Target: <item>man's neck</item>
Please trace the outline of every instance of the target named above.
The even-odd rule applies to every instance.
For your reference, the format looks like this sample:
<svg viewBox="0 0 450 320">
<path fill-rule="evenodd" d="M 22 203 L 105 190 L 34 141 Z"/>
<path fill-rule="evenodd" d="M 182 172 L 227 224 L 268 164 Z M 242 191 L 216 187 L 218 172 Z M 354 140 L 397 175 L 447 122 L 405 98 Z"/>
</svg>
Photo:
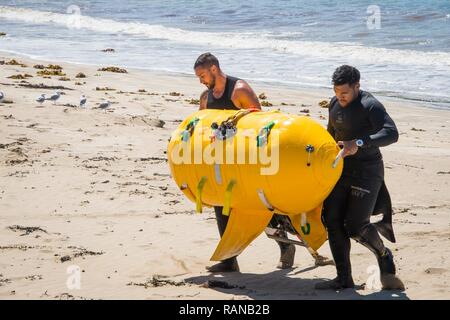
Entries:
<svg viewBox="0 0 450 320">
<path fill-rule="evenodd" d="M 225 74 L 222 72 L 217 76 L 215 86 L 213 90 L 214 94 L 220 95 L 221 94 L 224 92 L 226 83 L 226 74 Z"/>
<path fill-rule="evenodd" d="M 353 100 L 352 100 L 350 104 L 353 104 L 355 101 L 359 99 L 361 93 L 360 89 L 358 89 L 355 94 L 355 96 Z"/>
</svg>

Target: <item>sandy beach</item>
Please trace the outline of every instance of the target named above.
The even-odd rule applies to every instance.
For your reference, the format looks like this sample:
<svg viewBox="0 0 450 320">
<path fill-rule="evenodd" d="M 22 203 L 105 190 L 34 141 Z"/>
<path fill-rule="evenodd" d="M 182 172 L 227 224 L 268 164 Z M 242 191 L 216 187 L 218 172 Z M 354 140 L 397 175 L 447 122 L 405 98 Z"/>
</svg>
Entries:
<svg viewBox="0 0 450 320">
<path fill-rule="evenodd" d="M 398 99 L 379 97 L 396 123 L 400 133 L 399 142 L 383 149 L 386 181 L 392 197 L 397 244 L 385 243 L 394 253 L 399 275 L 406 285 L 404 293 L 383 291 L 371 284 L 376 258 L 366 249 L 352 240 L 352 257 L 354 280 L 359 284 L 368 283 L 362 289 L 337 292 L 313 290 L 319 279 L 332 279 L 335 275 L 334 266 L 314 267 L 314 261 L 305 249 L 297 247 L 294 269 L 280 270 L 275 268 L 279 255 L 278 245 L 262 234 L 239 258 L 241 272 L 222 275 L 208 274 L 205 267 L 219 240 L 213 209 L 207 209 L 201 214 L 195 213 L 195 204 L 186 199 L 170 176 L 166 153 L 168 138 L 179 123 L 198 108 L 196 101 L 204 88 L 193 75 L 172 74 L 130 69 L 125 73 L 97 71 L 102 67 L 35 60 L 0 52 L 0 89 L 6 96 L 0 104 L 0 299 L 353 299 L 450 299 L 450 111 L 434 109 Z M 325 126 L 329 112 L 318 105 L 320 101 L 329 99 L 334 93 L 330 90 L 308 90 L 250 82 L 257 95 L 264 92 L 272 106 L 264 109 L 310 116 Z M 38 72 L 51 69 L 33 66 L 59 64 L 61 75 L 42 77 Z M 57 89 L 63 93 L 56 103 L 47 100 L 41 105 L 35 101 L 40 94 L 52 95 Z M 331 258 L 328 242 L 318 252 Z M 111 106 L 105 110 L 97 109 L 98 104 L 110 100 Z M 87 97 L 87 107 L 77 107 L 82 94 Z M 21 65 L 11 63 L 12 58 Z"/>
</svg>

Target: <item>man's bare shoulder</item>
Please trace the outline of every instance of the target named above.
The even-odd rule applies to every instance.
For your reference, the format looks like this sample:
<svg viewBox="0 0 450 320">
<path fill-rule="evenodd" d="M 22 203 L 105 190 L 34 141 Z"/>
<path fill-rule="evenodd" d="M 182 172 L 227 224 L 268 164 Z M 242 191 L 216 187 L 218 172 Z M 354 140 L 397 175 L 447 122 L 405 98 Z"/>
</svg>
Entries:
<svg viewBox="0 0 450 320">
<path fill-rule="evenodd" d="M 232 99 L 236 106 L 240 108 L 260 108 L 260 104 L 258 98 L 253 90 L 247 82 L 243 80 L 238 80 L 235 85 L 232 96 Z"/>
<path fill-rule="evenodd" d="M 239 93 L 243 94 L 248 93 L 253 93 L 253 90 L 248 83 L 244 80 L 241 79 L 237 81 L 234 88 L 234 93 Z"/>
</svg>

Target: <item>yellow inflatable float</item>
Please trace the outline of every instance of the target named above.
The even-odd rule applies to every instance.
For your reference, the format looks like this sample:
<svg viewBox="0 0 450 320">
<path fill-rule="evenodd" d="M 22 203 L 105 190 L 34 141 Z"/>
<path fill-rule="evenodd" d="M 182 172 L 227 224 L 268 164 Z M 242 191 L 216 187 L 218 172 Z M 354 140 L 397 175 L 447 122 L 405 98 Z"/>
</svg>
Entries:
<svg viewBox="0 0 450 320">
<path fill-rule="evenodd" d="M 172 176 L 182 192 L 191 200 L 196 203 L 197 211 L 201 212 L 203 206 L 223 206 L 223 214 L 230 215 L 227 228 L 210 260 L 218 261 L 238 255 L 260 234 L 265 230 L 274 214 L 287 216 L 301 242 L 317 260 L 318 255 L 316 251 L 327 239 L 326 231 L 321 221 L 322 204 L 340 177 L 342 170 L 342 161 L 338 162 L 339 149 L 331 136 L 320 124 L 306 116 L 289 115 L 276 111 L 263 112 L 255 109 L 236 110 L 201 110 L 186 118 L 173 133 L 169 142 L 167 154 Z"/>
</svg>

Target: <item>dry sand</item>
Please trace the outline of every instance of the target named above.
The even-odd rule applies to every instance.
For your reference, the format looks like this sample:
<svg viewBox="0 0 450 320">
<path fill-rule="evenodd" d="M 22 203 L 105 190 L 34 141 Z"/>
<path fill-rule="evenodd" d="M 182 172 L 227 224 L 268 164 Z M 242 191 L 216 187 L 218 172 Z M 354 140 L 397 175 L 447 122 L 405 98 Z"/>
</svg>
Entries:
<svg viewBox="0 0 450 320">
<path fill-rule="evenodd" d="M 334 266 L 314 267 L 313 260 L 304 248 L 297 248 L 294 269 L 281 271 L 275 268 L 280 253 L 275 242 L 262 235 L 239 257 L 241 273 L 210 275 L 204 269 L 219 239 L 213 212 L 210 208 L 202 214 L 194 213 L 195 205 L 185 198 L 171 178 L 165 154 L 168 139 L 181 120 L 198 108 L 188 100 L 197 99 L 203 88 L 195 77 L 130 70 L 125 74 L 97 71 L 98 67 L 60 63 L 69 81 L 58 80 L 58 75 L 48 80 L 36 75 L 33 65 L 50 63 L 0 53 L 0 63 L 15 58 L 28 67 L 0 64 L 0 89 L 12 103 L 0 103 L 0 299 L 450 299 L 450 111 L 430 109 L 399 100 L 380 98 L 397 124 L 400 132 L 399 142 L 383 149 L 386 171 L 386 182 L 391 193 L 395 212 L 394 225 L 398 242 L 387 246 L 393 249 L 399 273 L 407 288 L 403 294 L 381 291 L 368 285 L 364 289 L 321 292 L 313 289 L 318 279 L 335 277 Z M 289 113 L 300 114 L 308 108 L 312 117 L 326 125 L 328 111 L 319 107 L 318 102 L 333 95 L 329 90 L 298 90 L 258 83 L 251 83 L 257 93 L 265 92 L 273 107 Z M 369 280 L 377 259 L 366 249 L 353 241 L 352 258 L 355 282 L 361 284 Z M 26 85 L 39 84 L 68 87 L 55 105 L 47 100 L 41 107 L 35 100 L 41 93 L 52 94 L 55 90 L 30 88 Z M 89 99 L 86 109 L 70 107 L 77 104 L 82 93 Z M 107 112 L 92 108 L 107 99 L 113 103 Z M 31 74 L 30 78 L 18 81 L 7 77 L 18 74 Z M 328 242 L 318 252 L 331 258 Z M 79 269 L 80 289 L 73 288 L 75 277 Z M 88 77 L 76 80 L 78 72 L 82 72 Z M 116 89 L 112 91 L 98 91 L 95 87 Z"/>
</svg>

